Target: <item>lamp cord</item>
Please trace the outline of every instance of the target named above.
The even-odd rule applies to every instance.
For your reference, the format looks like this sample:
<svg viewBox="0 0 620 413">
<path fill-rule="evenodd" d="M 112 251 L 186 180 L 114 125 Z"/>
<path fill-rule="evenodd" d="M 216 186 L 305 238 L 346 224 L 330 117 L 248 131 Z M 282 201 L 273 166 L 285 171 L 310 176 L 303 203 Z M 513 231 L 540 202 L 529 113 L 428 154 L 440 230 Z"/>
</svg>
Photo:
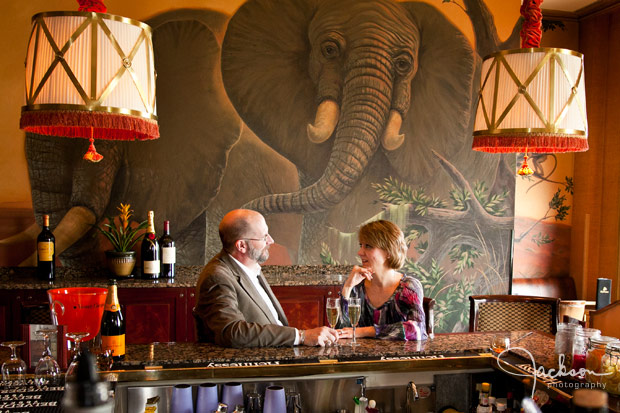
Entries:
<svg viewBox="0 0 620 413">
<path fill-rule="evenodd" d="M 79 7 L 78 11 L 84 12 L 89 12 L 106 13 L 107 9 L 105 5 L 102 0 L 77 0 Z"/>
<path fill-rule="evenodd" d="M 521 40 L 521 48 L 538 48 L 540 45 L 542 34 L 542 14 L 540 6 L 544 0 L 524 0 L 523 4 L 520 8 L 520 12 L 524 19 L 524 20 L 520 34 Z"/>
</svg>

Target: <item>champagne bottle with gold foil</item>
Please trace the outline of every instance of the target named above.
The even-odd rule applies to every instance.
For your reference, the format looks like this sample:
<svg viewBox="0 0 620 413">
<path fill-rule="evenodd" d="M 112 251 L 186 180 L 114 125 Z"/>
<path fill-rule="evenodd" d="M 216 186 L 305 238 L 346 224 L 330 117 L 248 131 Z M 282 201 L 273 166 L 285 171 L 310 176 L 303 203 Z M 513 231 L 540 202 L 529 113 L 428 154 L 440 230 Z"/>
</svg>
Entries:
<svg viewBox="0 0 620 413">
<path fill-rule="evenodd" d="M 100 335 L 101 333 L 102 350 L 112 350 L 113 360 L 122 360 L 125 356 L 125 322 L 122 314 L 117 292 L 117 284 L 116 280 L 110 280 L 109 286 L 101 322 Z"/>
<path fill-rule="evenodd" d="M 55 280 L 55 238 L 49 227 L 49 215 L 43 215 L 43 228 L 37 238 L 37 274 L 39 278 L 46 280 Z"/>
<path fill-rule="evenodd" d="M 148 226 L 141 245 L 141 249 L 142 279 L 159 279 L 161 270 L 159 242 L 155 232 L 154 219 L 154 211 L 148 211 Z"/>
</svg>

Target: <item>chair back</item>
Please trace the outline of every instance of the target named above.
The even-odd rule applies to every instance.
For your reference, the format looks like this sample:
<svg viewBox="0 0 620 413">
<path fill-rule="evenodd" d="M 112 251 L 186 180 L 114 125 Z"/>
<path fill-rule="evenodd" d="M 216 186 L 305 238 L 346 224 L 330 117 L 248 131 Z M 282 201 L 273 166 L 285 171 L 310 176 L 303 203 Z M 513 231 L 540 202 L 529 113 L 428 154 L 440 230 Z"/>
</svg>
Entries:
<svg viewBox="0 0 620 413">
<path fill-rule="evenodd" d="M 600 329 L 602 335 L 620 338 L 620 315 L 620 301 L 616 301 L 596 311 L 591 311 L 588 313 L 589 325 L 592 328 Z"/>
<path fill-rule="evenodd" d="M 425 316 L 425 321 L 427 334 L 429 338 L 434 338 L 434 310 L 435 300 L 424 296 L 423 301 L 423 308 Z"/>
<path fill-rule="evenodd" d="M 478 296 L 470 296 L 470 312 L 469 331 L 502 331 L 525 330 L 536 330 L 555 334 L 557 327 L 558 308 L 560 299 L 544 297 L 507 295 L 480 295 Z"/>
</svg>

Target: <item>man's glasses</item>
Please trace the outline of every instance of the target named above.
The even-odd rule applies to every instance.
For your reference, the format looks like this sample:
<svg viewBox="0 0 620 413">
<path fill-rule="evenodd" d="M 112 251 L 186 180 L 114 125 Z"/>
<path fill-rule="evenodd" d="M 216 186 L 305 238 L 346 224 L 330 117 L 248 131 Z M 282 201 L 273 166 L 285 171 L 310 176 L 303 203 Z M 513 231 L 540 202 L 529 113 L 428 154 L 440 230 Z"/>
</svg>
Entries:
<svg viewBox="0 0 620 413">
<path fill-rule="evenodd" d="M 270 234 L 266 234 L 263 238 L 243 238 L 244 240 L 261 241 L 267 242 L 270 236 Z"/>
</svg>

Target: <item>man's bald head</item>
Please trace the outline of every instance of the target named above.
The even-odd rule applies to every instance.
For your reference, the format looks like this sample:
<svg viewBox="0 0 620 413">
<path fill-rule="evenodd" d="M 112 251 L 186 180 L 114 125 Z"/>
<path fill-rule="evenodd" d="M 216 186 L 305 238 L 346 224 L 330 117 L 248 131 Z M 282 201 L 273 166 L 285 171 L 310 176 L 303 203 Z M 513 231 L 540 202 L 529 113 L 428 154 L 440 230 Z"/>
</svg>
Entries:
<svg viewBox="0 0 620 413">
<path fill-rule="evenodd" d="M 256 211 L 244 209 L 237 209 L 231 211 L 224 216 L 221 221 L 219 227 L 219 234 L 224 250 L 230 254 L 232 254 L 235 249 L 235 243 L 236 241 L 245 237 L 253 237 L 252 233 L 264 219 L 262 215 Z"/>
</svg>

